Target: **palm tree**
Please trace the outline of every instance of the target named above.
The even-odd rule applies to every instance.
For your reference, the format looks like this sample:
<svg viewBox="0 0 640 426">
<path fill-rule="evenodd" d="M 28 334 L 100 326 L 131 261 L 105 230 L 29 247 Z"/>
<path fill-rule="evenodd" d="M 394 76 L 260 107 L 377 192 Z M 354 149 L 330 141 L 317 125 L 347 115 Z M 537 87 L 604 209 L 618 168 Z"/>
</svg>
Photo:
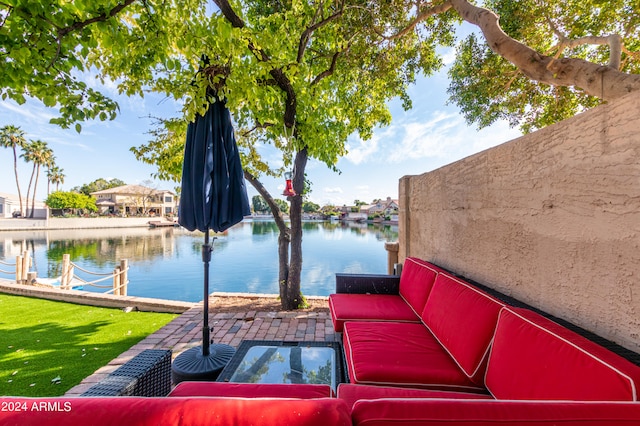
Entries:
<svg viewBox="0 0 640 426">
<path fill-rule="evenodd" d="M 14 169 L 15 177 L 19 200 L 19 210 L 22 217 L 24 217 L 22 198 L 19 181 L 17 166 L 17 147 L 23 148 L 27 143 L 23 132 L 19 127 L 12 125 L 6 125 L 0 129 L 0 144 L 6 148 L 12 148 L 14 159 Z"/>
<path fill-rule="evenodd" d="M 39 140 L 35 141 L 30 141 L 23 149 L 24 153 L 20 156 L 25 159 L 25 161 L 33 163 L 33 168 L 29 184 L 27 195 L 27 204 L 29 200 L 29 194 L 33 185 L 33 193 L 31 209 L 29 216 L 32 219 L 34 215 L 36 194 L 37 185 L 41 166 L 47 166 L 51 164 L 53 157 L 53 151 L 48 147 L 46 142 Z"/>
<path fill-rule="evenodd" d="M 50 193 L 50 187 L 51 183 L 56 185 L 56 191 L 59 191 L 59 184 L 64 184 L 64 180 L 65 176 L 62 169 L 57 166 L 53 161 L 51 165 L 47 170 L 47 176 L 48 184 L 47 195 L 51 194 Z"/>
</svg>

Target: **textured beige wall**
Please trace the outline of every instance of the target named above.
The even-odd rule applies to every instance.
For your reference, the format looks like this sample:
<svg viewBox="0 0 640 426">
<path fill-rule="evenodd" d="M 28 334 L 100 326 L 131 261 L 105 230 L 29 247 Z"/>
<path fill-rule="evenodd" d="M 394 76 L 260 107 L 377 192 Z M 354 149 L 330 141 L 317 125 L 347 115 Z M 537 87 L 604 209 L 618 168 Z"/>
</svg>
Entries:
<svg viewBox="0 0 640 426">
<path fill-rule="evenodd" d="M 400 181 L 400 260 L 410 255 L 427 259 L 583 327 L 635 351 L 640 351 L 640 96 L 632 94 L 620 100 L 420 176 L 405 176 Z"/>
</svg>

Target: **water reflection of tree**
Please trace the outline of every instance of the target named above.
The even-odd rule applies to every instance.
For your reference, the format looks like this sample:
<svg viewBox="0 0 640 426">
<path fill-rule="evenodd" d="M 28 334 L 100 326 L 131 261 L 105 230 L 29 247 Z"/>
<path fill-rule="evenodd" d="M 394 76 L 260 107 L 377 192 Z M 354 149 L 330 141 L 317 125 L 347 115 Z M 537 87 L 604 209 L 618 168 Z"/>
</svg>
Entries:
<svg viewBox="0 0 640 426">
<path fill-rule="evenodd" d="M 4 242 L 0 241 L 0 259 L 4 259 L 6 261 L 15 262 L 15 258 L 10 259 L 11 254 L 14 254 L 22 256 L 25 251 L 29 252 L 29 254 L 33 263 L 31 270 L 38 270 L 37 258 L 36 253 L 36 249 L 46 246 L 46 239 L 33 237 L 35 238 L 10 238 L 8 243 L 11 249 L 5 248 Z"/>
<path fill-rule="evenodd" d="M 399 234 L 397 226 L 385 225 L 376 225 L 372 225 L 375 234 L 377 239 L 381 241 L 397 241 Z"/>
<path fill-rule="evenodd" d="M 62 254 L 70 254 L 72 261 L 82 260 L 91 262 L 95 266 L 102 267 L 108 264 L 112 264 L 119 259 L 149 259 L 161 254 L 164 252 L 162 245 L 157 242 L 162 238 L 159 236 L 149 236 L 147 237 L 117 238 L 76 240 L 72 241 L 62 240 L 51 242 L 47 254 L 47 259 L 54 261 L 62 261 Z"/>
<path fill-rule="evenodd" d="M 340 229 L 344 226 L 342 222 L 334 221 L 330 222 L 324 222 L 322 223 L 322 227 L 324 230 L 333 231 Z"/>
<path fill-rule="evenodd" d="M 372 224 L 347 224 L 346 227 L 354 234 L 360 236 L 364 236 L 368 235 L 373 234 L 378 241 L 397 241 L 398 237 L 398 230 L 397 226 L 386 225 L 380 224 Z"/>
<path fill-rule="evenodd" d="M 332 384 L 332 360 L 328 358 L 324 365 L 319 366 L 317 370 L 305 368 L 302 362 L 302 347 L 292 347 L 290 351 L 289 364 L 290 362 L 290 371 L 284 374 L 285 383 L 287 380 L 293 384 Z"/>
<path fill-rule="evenodd" d="M 21 254 L 25 249 L 30 252 L 34 261 L 34 268 L 40 277 L 57 277 L 61 275 L 62 258 L 64 254 L 70 254 L 71 260 L 86 269 L 97 272 L 109 272 L 123 259 L 128 259 L 132 268 L 144 267 L 160 259 L 185 257 L 192 260 L 194 254 L 199 257 L 204 238 L 202 233 L 191 233 L 175 228 L 162 228 L 157 230 L 137 229 L 58 231 L 18 233 L 19 236 L 8 233 L 1 243 L 5 245 L 4 256 Z M 309 234 L 354 233 L 357 237 L 366 236 L 370 239 L 375 238 L 379 241 L 397 241 L 397 226 L 343 223 L 335 222 L 304 222 L 305 231 Z M 214 243 L 214 251 L 219 253 L 235 245 L 246 244 L 236 236 L 247 236 L 247 231 L 259 239 L 277 238 L 278 231 L 274 221 L 255 221 L 242 224 L 245 228 L 231 239 L 220 234 Z M 349 235 L 349 240 L 354 239 Z"/>
<path fill-rule="evenodd" d="M 291 347 L 289 350 L 289 369 L 282 373 L 282 383 L 303 384 L 332 384 L 332 360 L 328 358 L 324 365 L 320 365 L 317 369 L 308 369 L 303 366 L 302 357 L 302 347 Z M 261 355 L 242 361 L 238 367 L 232 379 L 234 382 L 247 383 L 261 383 L 263 378 L 276 363 L 281 364 L 285 362 L 285 358 L 275 347 L 266 349 Z"/>
<path fill-rule="evenodd" d="M 218 234 L 214 232 L 211 243 L 214 252 L 219 251 L 225 248 L 228 244 L 228 240 L 224 237 L 228 235 L 227 230 L 223 233 Z M 192 239 L 191 244 L 191 252 L 194 254 L 200 254 L 204 243 L 204 233 L 197 232 L 196 238 Z M 198 238 L 198 235 L 201 235 L 201 238 Z"/>
<path fill-rule="evenodd" d="M 260 383 L 264 375 L 268 373 L 271 366 L 274 362 L 282 363 L 285 361 L 283 356 L 277 351 L 277 348 L 269 348 L 260 356 L 241 362 L 234 376 L 234 381 L 242 383 Z"/>
<path fill-rule="evenodd" d="M 325 228 L 324 227 L 324 223 L 322 222 L 303 222 L 302 225 L 303 231 L 310 231 L 319 229 L 321 227 Z"/>
<path fill-rule="evenodd" d="M 398 238 L 398 230 L 397 226 L 378 224 L 359 223 L 349 222 L 336 222 L 338 221 L 328 222 L 308 221 L 302 223 L 303 231 L 307 232 L 321 229 L 325 231 L 332 232 L 340 230 L 348 230 L 354 234 L 360 236 L 364 236 L 373 233 L 378 241 L 396 241 Z M 259 235 L 278 234 L 278 228 L 274 221 L 267 220 L 263 221 L 255 221 L 251 223 L 253 235 Z"/>
<path fill-rule="evenodd" d="M 309 370 L 305 369 L 305 374 L 308 378 L 306 383 L 315 384 L 332 384 L 332 363 L 330 359 L 328 359 L 325 364 L 320 366 L 317 370 Z"/>
<path fill-rule="evenodd" d="M 58 240 L 50 242 L 46 255 L 48 267 L 47 276 L 52 277 L 61 275 L 62 269 L 62 259 L 64 254 L 69 254 L 72 261 L 75 261 L 79 259 L 92 259 L 96 257 L 97 247 L 100 241 L 98 238 L 97 240 L 87 241 Z M 113 259 L 110 259 L 110 263 L 113 264 Z"/>
<path fill-rule="evenodd" d="M 289 364 L 289 372 L 285 374 L 285 383 L 288 381 L 294 384 L 300 384 L 305 383 L 304 376 L 304 371 L 302 363 L 302 348 L 298 347 L 293 347 L 290 349 Z"/>
<path fill-rule="evenodd" d="M 129 235 L 124 229 L 122 234 L 117 236 L 92 236 L 63 239 L 22 239 L 18 241 L 12 241 L 14 246 L 20 245 L 21 250 L 31 250 L 34 261 L 38 257 L 34 254 L 38 245 L 38 251 L 43 251 L 46 265 L 37 267 L 34 263 L 34 269 L 39 271 L 40 276 L 56 277 L 61 275 L 63 254 L 69 254 L 72 262 L 76 263 L 97 271 L 109 270 L 119 264 L 120 260 L 125 259 L 139 263 L 147 261 L 152 263 L 155 259 L 170 256 L 176 256 L 179 246 L 176 241 L 182 234 L 174 233 L 175 229 L 164 229 L 160 230 L 150 230 L 148 234 Z M 191 252 L 200 253 L 203 239 L 191 238 Z M 215 250 L 223 250 L 228 243 L 225 238 L 221 238 L 216 241 Z M 46 271 L 41 270 L 46 267 Z"/>
<path fill-rule="evenodd" d="M 139 236 L 123 235 L 119 237 L 103 238 L 88 238 L 68 240 L 54 240 L 49 243 L 46 253 L 46 257 L 48 261 L 49 276 L 58 276 L 61 272 L 61 262 L 64 254 L 69 254 L 72 262 L 88 262 L 91 266 L 103 269 L 107 267 L 112 267 L 122 259 L 149 260 L 164 255 L 168 245 L 172 246 L 169 250 L 173 251 L 174 237 L 170 232 L 162 232 Z"/>
<path fill-rule="evenodd" d="M 274 220 L 264 221 L 253 221 L 251 225 L 251 229 L 252 235 L 260 235 L 279 234 L 279 230 Z"/>
</svg>

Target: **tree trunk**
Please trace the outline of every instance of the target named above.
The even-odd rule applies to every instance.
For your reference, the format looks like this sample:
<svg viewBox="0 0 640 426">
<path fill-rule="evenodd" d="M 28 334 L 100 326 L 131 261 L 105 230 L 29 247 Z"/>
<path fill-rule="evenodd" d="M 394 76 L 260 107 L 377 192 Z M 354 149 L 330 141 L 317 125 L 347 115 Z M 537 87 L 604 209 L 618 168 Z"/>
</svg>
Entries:
<svg viewBox="0 0 640 426">
<path fill-rule="evenodd" d="M 34 181 L 33 191 L 32 202 L 31 206 L 30 219 L 34 217 L 35 206 L 36 194 L 37 185 L 39 177 L 40 165 L 37 165 L 36 170 L 35 183 Z"/>
<path fill-rule="evenodd" d="M 272 196 L 262 184 L 248 171 L 244 170 L 244 177 L 258 192 L 265 200 L 272 212 L 276 224 L 279 230 L 278 245 L 278 254 L 279 272 L 278 276 L 279 292 L 282 307 L 286 310 L 284 301 L 287 300 L 287 286 L 289 275 L 289 247 L 291 240 L 291 229 L 287 227 L 282 213 Z"/>
<path fill-rule="evenodd" d="M 24 214 L 22 198 L 19 182 L 19 179 L 17 165 L 17 156 L 16 147 L 14 143 L 13 147 L 14 163 L 14 170 L 17 189 L 18 192 L 19 204 L 20 213 L 21 217 L 24 217 Z"/>
<path fill-rule="evenodd" d="M 623 73 L 613 67 L 600 65 L 580 59 L 570 58 L 563 58 L 557 59 L 540 53 L 507 35 L 501 28 L 499 24 L 499 17 L 493 12 L 487 9 L 475 6 L 465 0 L 450 0 L 451 5 L 464 20 L 480 28 L 488 45 L 493 51 L 513 64 L 528 77 L 534 80 L 554 86 L 576 87 L 581 89 L 588 94 L 606 101 L 615 99 L 634 91 L 640 90 L 640 75 Z"/>
<path fill-rule="evenodd" d="M 290 231 L 288 227 L 285 233 L 281 231 L 278 238 L 278 254 L 279 272 L 278 281 L 279 293 L 282 309 L 287 310 L 285 302 L 287 299 L 287 284 L 289 277 L 289 248 L 291 240 Z"/>
<path fill-rule="evenodd" d="M 294 164 L 293 188 L 297 195 L 290 198 L 290 229 L 286 225 L 282 213 L 272 197 L 266 189 L 250 172 L 244 171 L 244 176 L 265 200 L 273 213 L 275 220 L 280 232 L 278 240 L 279 280 L 279 291 L 283 310 L 296 310 L 304 303 L 300 287 L 302 266 L 302 194 L 304 190 L 304 173 L 308 157 L 306 148 L 297 153 Z M 291 246 L 291 253 L 289 257 L 289 246 Z"/>
<path fill-rule="evenodd" d="M 293 180 L 293 188 L 297 195 L 290 197 L 290 206 L 291 240 L 291 255 L 289 265 L 289 274 L 286 291 L 286 297 L 282 299 L 282 305 L 284 309 L 289 310 L 299 309 L 303 302 L 300 285 L 301 281 L 302 263 L 303 259 L 302 254 L 302 204 L 303 200 L 302 196 L 304 189 L 304 174 L 308 156 L 307 149 L 305 148 L 297 153 L 294 161 Z"/>
<path fill-rule="evenodd" d="M 31 176 L 29 182 L 28 188 L 26 196 L 26 200 L 25 207 L 27 211 L 26 210 L 25 215 L 22 216 L 25 217 L 29 207 L 30 193 L 36 168 L 36 165 L 34 164 Z"/>
</svg>

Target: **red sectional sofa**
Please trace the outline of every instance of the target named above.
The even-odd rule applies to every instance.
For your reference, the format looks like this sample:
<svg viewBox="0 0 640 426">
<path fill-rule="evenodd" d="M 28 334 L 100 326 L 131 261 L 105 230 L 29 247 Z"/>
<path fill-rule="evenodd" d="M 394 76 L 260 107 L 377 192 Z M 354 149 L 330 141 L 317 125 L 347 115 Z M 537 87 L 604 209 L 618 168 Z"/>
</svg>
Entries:
<svg viewBox="0 0 640 426">
<path fill-rule="evenodd" d="M 410 258 L 405 262 L 395 295 L 387 284 L 383 294 L 372 294 L 377 290 L 372 286 L 367 290 L 360 275 L 359 294 L 337 293 L 330 296 L 329 303 L 335 331 L 343 333 L 343 342 L 350 384 L 339 385 L 338 396 L 351 407 L 354 424 L 363 425 L 393 424 L 465 424 L 555 424 L 640 425 L 640 366 L 531 310 L 512 306 L 463 280 L 423 260 Z M 384 301 L 389 301 L 390 310 L 384 311 Z M 339 282 L 337 289 L 350 287 Z"/>
<path fill-rule="evenodd" d="M 337 276 L 337 293 L 330 297 L 330 309 L 336 331 L 342 332 L 350 383 L 339 384 L 336 394 L 328 385 L 282 385 L 188 382 L 181 383 L 166 397 L 121 397 L 41 398 L 0 397 L 0 426 L 89 424 L 94 425 L 273 425 L 364 426 L 393 425 L 536 426 L 541 425 L 640 426 L 640 366 L 531 310 L 515 306 L 427 262 L 417 259 L 406 259 L 401 277 L 367 276 Z"/>
</svg>

